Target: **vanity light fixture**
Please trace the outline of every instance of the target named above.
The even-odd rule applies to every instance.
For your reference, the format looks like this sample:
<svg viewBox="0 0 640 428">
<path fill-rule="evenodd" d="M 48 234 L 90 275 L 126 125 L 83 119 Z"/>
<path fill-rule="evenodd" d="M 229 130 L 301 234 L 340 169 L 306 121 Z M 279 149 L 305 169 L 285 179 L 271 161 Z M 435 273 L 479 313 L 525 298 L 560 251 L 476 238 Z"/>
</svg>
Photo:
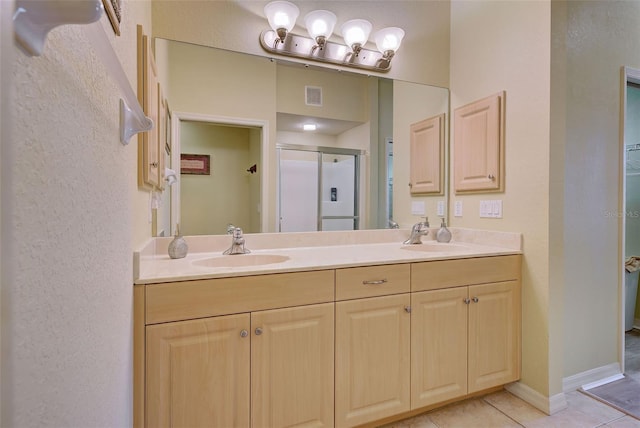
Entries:
<svg viewBox="0 0 640 428">
<path fill-rule="evenodd" d="M 346 44 L 350 47 L 354 55 L 358 56 L 363 46 L 368 40 L 372 28 L 372 24 L 368 21 L 363 19 L 353 19 L 344 23 L 341 28 L 342 35 Z"/>
<path fill-rule="evenodd" d="M 276 44 L 279 42 L 284 43 L 286 36 L 294 27 L 300 11 L 296 5 L 287 1 L 278 0 L 268 3 L 263 10 L 273 31 L 275 31 L 278 37 L 275 42 Z"/>
<path fill-rule="evenodd" d="M 281 55 L 363 69 L 384 72 L 389 71 L 391 64 L 391 60 L 397 51 L 404 36 L 404 31 L 396 27 L 384 28 L 375 33 L 374 37 L 378 51 L 368 49 L 364 47 L 368 41 L 373 26 L 369 21 L 362 19 L 352 19 L 345 22 L 341 27 L 341 34 L 345 44 L 329 41 L 337 21 L 336 14 L 327 10 L 315 10 L 305 15 L 304 24 L 310 37 L 300 36 L 291 32 L 299 14 L 299 10 L 297 6 L 287 1 L 279 0 L 267 4 L 264 9 L 265 14 L 272 29 L 263 31 L 260 35 L 260 45 L 268 52 Z"/>
<path fill-rule="evenodd" d="M 303 124 L 303 130 L 306 131 L 315 131 L 316 129 L 316 125 L 314 124 Z"/>
<path fill-rule="evenodd" d="M 322 49 L 325 44 L 327 39 L 332 35 L 335 24 L 336 24 L 337 18 L 335 14 L 326 10 L 316 10 L 307 14 L 304 19 L 305 25 L 310 36 L 316 43 L 314 50 L 317 48 Z"/>
</svg>

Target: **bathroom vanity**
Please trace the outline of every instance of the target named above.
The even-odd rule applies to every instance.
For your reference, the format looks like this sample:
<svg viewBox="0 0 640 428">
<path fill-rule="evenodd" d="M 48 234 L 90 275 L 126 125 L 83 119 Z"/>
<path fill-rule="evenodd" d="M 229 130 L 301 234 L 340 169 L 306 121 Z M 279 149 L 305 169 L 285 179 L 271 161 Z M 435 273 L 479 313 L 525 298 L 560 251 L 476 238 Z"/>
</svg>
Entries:
<svg viewBox="0 0 640 428">
<path fill-rule="evenodd" d="M 520 378 L 521 258 L 519 234 L 503 234 L 481 233 L 452 229 L 454 241 L 447 245 L 424 239 L 424 244 L 402 246 L 407 231 L 373 231 L 322 233 L 324 241 L 309 241 L 314 234 L 289 234 L 287 244 L 285 236 L 247 235 L 247 246 L 257 248 L 247 255 L 221 256 L 223 243 L 200 237 L 191 241 L 193 252 L 184 259 L 172 260 L 162 253 L 166 243 L 159 237 L 137 256 L 134 292 L 134 400 L 135 426 L 279 427 L 306 424 L 343 427 L 388 422 L 504 385 Z"/>
</svg>

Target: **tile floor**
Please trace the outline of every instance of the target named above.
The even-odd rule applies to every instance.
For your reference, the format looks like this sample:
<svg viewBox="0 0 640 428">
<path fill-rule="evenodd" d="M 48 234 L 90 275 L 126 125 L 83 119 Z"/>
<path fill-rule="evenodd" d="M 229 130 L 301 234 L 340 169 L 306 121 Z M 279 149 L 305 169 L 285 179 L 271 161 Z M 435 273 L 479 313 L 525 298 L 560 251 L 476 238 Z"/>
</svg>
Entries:
<svg viewBox="0 0 640 428">
<path fill-rule="evenodd" d="M 626 374 L 640 383 L 640 329 L 633 329 L 630 331 L 625 333 L 625 374 Z"/>
<path fill-rule="evenodd" d="M 566 394 L 568 408 L 549 416 L 506 391 L 501 391 L 478 398 L 471 399 L 428 412 L 422 415 L 387 425 L 383 428 L 498 428 L 515 427 L 548 428 L 591 428 L 600 427 L 623 428 L 640 428 L 640 421 L 583 394 L 577 391 Z"/>
<path fill-rule="evenodd" d="M 541 428 L 591 428 L 600 427 L 623 428 L 640 428 L 640 421 L 577 391 L 566 394 L 568 408 L 549 416 L 508 392 L 501 391 L 478 398 L 471 399 L 443 407 L 412 418 L 387 425 L 383 428 L 484 428 L 522 427 Z M 627 374 L 640 382 L 640 330 L 633 330 L 626 334 L 625 355 Z"/>
</svg>

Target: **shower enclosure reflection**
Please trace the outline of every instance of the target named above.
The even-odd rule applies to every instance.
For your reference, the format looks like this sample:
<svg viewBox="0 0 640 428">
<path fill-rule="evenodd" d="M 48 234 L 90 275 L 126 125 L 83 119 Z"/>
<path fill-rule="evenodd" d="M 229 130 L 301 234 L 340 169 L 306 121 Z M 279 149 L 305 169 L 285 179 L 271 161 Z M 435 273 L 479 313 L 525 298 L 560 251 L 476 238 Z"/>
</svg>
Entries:
<svg viewBox="0 0 640 428">
<path fill-rule="evenodd" d="M 279 232 L 289 232 L 343 230 L 359 230 L 359 209 L 360 151 L 326 147 L 280 146 L 278 150 L 278 165 L 279 175 L 278 192 Z"/>
</svg>

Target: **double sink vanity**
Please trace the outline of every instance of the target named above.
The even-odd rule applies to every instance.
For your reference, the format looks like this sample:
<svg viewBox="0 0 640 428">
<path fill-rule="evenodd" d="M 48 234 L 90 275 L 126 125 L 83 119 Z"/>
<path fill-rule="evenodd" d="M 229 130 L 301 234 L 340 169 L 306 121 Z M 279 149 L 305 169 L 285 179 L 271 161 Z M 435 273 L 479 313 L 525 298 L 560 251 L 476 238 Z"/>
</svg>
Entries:
<svg viewBox="0 0 640 428">
<path fill-rule="evenodd" d="M 230 242 L 230 236 L 188 236 L 189 254 L 184 259 L 170 259 L 166 251 L 171 238 L 155 238 L 134 257 L 134 425 L 150 427 L 179 426 L 236 427 L 333 426 L 375 426 L 497 388 L 520 378 L 521 260 L 521 234 L 451 228 L 453 239 L 449 244 L 434 241 L 435 230 L 416 245 L 402 245 L 410 233 L 403 229 L 244 235 L 250 254 L 222 255 Z"/>
</svg>

